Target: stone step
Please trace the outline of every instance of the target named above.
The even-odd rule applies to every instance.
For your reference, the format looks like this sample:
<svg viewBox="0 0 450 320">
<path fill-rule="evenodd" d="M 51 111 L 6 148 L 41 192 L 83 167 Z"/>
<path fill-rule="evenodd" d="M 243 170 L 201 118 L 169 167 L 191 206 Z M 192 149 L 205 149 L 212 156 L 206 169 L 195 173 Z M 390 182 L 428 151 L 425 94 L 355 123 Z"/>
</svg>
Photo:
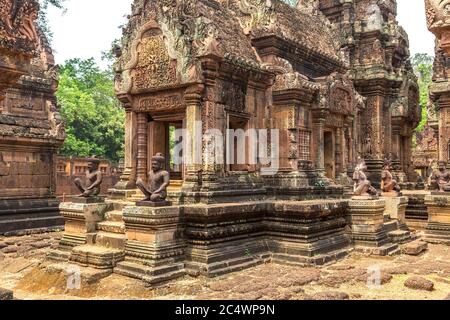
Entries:
<svg viewBox="0 0 450 320">
<path fill-rule="evenodd" d="M 389 221 L 384 223 L 385 229 L 387 233 L 395 231 L 399 229 L 398 226 L 398 221 L 396 220 L 391 220 Z"/>
<path fill-rule="evenodd" d="M 46 257 L 49 261 L 55 261 L 62 262 L 69 261 L 71 253 L 70 251 L 64 250 L 54 249 L 49 252 Z"/>
<path fill-rule="evenodd" d="M 97 229 L 98 231 L 102 231 L 119 234 L 124 234 L 125 232 L 125 226 L 123 222 L 111 221 L 105 221 L 97 223 Z"/>
<path fill-rule="evenodd" d="M 115 211 L 111 211 L 106 213 L 106 217 L 107 221 L 119 222 L 123 222 L 123 216 L 122 211 L 116 210 Z"/>
<path fill-rule="evenodd" d="M 397 230 L 389 232 L 387 234 L 391 242 L 396 243 L 405 243 L 411 240 L 411 232 L 409 231 L 400 230 Z"/>
<path fill-rule="evenodd" d="M 171 263 L 167 265 L 157 266 L 151 267 L 153 266 L 147 266 L 139 263 L 128 261 L 124 261 L 120 263 L 116 266 L 117 271 L 124 270 L 131 273 L 138 274 L 144 273 L 145 275 L 152 276 L 158 276 L 163 274 L 181 270 L 184 269 L 184 263 L 178 262 L 180 263 Z"/>
<path fill-rule="evenodd" d="M 132 262 L 126 261 L 118 263 L 114 270 L 115 273 L 126 276 L 141 280 L 145 282 L 150 285 L 154 285 L 176 279 L 185 275 L 184 264 L 182 263 L 177 263 L 164 266 L 154 267 L 147 266 L 140 264 Z"/>
<path fill-rule="evenodd" d="M 102 231 L 101 231 L 96 235 L 95 244 L 103 247 L 121 250 L 125 249 L 126 240 L 126 236 L 125 234 L 121 234 Z"/>
<path fill-rule="evenodd" d="M 359 246 L 355 247 L 355 251 L 366 255 L 385 256 L 392 256 L 401 254 L 401 251 L 399 245 L 395 243 L 388 243 L 378 247 L 363 246 Z"/>
<path fill-rule="evenodd" d="M 229 260 L 225 262 L 221 262 L 210 264 L 208 267 L 208 277 L 215 277 L 227 274 L 234 272 L 240 271 L 266 263 L 264 262 L 266 261 L 258 257 L 246 257 L 244 258 L 240 258 Z"/>
<path fill-rule="evenodd" d="M 142 280 L 147 283 L 147 284 L 152 286 L 155 285 L 168 282 L 182 277 L 186 275 L 186 272 L 183 270 L 176 270 L 178 271 L 173 271 L 173 272 L 151 277 L 145 276 Z"/>
<path fill-rule="evenodd" d="M 125 254 L 123 250 L 119 250 L 100 246 L 96 245 L 84 245 L 73 248 L 70 260 L 71 261 L 83 266 L 88 267 L 93 267 L 99 269 L 112 269 L 119 262 L 124 260 Z"/>
</svg>

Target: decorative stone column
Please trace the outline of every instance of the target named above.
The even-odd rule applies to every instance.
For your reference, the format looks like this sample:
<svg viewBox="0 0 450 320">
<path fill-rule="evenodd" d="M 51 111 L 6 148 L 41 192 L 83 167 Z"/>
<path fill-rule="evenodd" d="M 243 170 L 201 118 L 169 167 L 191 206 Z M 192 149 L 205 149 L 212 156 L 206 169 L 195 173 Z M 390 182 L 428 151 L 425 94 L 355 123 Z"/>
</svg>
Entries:
<svg viewBox="0 0 450 320">
<path fill-rule="evenodd" d="M 121 100 L 126 113 L 125 118 L 125 148 L 124 167 L 123 172 L 118 183 L 114 187 L 114 189 L 121 190 L 130 190 L 135 188 L 136 176 L 136 141 L 136 127 L 137 119 L 136 113 L 132 111 L 131 104 L 127 95 L 118 96 L 119 100 Z"/>
<path fill-rule="evenodd" d="M 385 138 L 384 107 L 384 96 L 380 94 L 372 95 L 367 98 L 367 106 L 364 113 L 362 125 L 367 127 L 361 130 L 367 134 L 361 138 L 364 140 L 365 148 L 371 150 L 362 150 L 366 158 L 368 180 L 369 179 L 375 188 L 380 188 L 381 172 L 385 156 L 384 152 L 385 148 Z M 370 137 L 370 141 L 365 140 Z"/>
<path fill-rule="evenodd" d="M 148 165 L 148 117 L 146 113 L 137 113 L 137 174 L 137 179 L 142 179 L 143 181 L 147 181 Z"/>
<path fill-rule="evenodd" d="M 335 159 L 336 169 L 335 167 L 336 173 L 336 177 L 344 173 L 344 166 L 345 160 L 344 162 L 345 153 L 344 149 L 345 147 L 344 136 L 342 127 L 338 127 L 336 130 L 336 146 Z"/>
<path fill-rule="evenodd" d="M 204 85 L 198 85 L 188 89 L 185 94 L 186 108 L 186 130 L 187 136 L 183 137 L 185 145 L 184 146 L 184 151 L 185 171 L 186 173 L 182 189 L 186 191 L 194 191 L 199 189 L 201 182 L 200 173 L 202 169 L 202 130 L 203 128 L 201 104 L 202 100 L 202 93 L 204 89 Z"/>
<path fill-rule="evenodd" d="M 313 134 L 315 154 L 315 161 L 316 169 L 318 173 L 324 176 L 325 174 L 325 170 L 324 147 L 324 127 L 328 110 L 322 109 L 313 110 Z"/>
</svg>

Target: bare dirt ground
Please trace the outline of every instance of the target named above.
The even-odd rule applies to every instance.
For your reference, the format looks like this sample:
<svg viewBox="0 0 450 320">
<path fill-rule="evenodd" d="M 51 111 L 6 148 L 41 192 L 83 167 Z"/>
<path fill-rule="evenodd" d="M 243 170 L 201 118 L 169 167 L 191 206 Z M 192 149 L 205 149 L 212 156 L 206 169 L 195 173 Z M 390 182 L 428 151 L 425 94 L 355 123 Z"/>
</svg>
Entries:
<svg viewBox="0 0 450 320">
<path fill-rule="evenodd" d="M 322 267 L 303 267 L 268 264 L 221 277 L 212 279 L 187 277 L 153 289 L 147 288 L 142 282 L 117 275 L 113 275 L 93 283 L 82 283 L 81 288 L 72 290 L 67 288 L 67 275 L 63 273 L 50 273 L 43 268 L 46 255 L 51 249 L 56 247 L 61 234 L 56 232 L 18 237 L 0 238 L 0 287 L 13 290 L 15 298 L 20 299 L 168 299 L 172 300 L 189 299 L 203 300 L 216 299 L 252 300 L 257 299 L 271 300 L 350 299 L 358 300 L 387 299 L 393 300 L 416 299 L 436 300 L 449 299 L 450 289 L 450 247 L 438 245 L 429 245 L 429 251 L 419 256 L 402 255 L 384 258 L 364 256 L 354 253 L 347 258 L 334 264 Z M 378 284 L 371 279 L 379 279 Z"/>
</svg>

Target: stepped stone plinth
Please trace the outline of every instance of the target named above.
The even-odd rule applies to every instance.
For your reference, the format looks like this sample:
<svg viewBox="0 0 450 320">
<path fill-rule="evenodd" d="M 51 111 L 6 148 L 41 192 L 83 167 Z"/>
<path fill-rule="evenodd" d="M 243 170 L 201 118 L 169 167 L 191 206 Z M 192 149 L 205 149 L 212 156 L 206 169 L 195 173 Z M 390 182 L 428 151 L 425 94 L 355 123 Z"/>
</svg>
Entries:
<svg viewBox="0 0 450 320">
<path fill-rule="evenodd" d="M 391 242 L 387 234 L 384 223 L 384 215 L 386 203 L 385 199 L 364 199 L 360 197 L 354 197 L 349 202 L 349 221 L 352 232 L 352 239 L 356 250 L 365 253 L 377 255 L 390 255 L 399 252 L 398 245 Z"/>
<path fill-rule="evenodd" d="M 97 223 L 103 221 L 105 218 L 105 214 L 112 209 L 112 205 L 104 202 L 90 203 L 65 202 L 60 204 L 60 211 L 65 221 L 65 231 L 57 249 L 49 253 L 49 259 L 61 261 L 67 261 L 70 257 L 73 248 L 79 246 L 92 243 L 96 233 Z"/>
<path fill-rule="evenodd" d="M 436 193 L 429 195 L 425 197 L 425 203 L 428 208 L 428 223 L 426 228 L 424 240 L 428 242 L 433 243 L 450 244 L 450 192 L 443 192 L 441 193 Z"/>
<path fill-rule="evenodd" d="M 182 208 L 178 206 L 164 207 L 128 206 L 123 209 L 123 218 L 125 225 L 126 232 L 125 261 L 118 263 L 113 272 L 120 274 L 140 279 L 151 285 L 177 278 L 184 275 L 185 244 L 183 239 Z"/>
<path fill-rule="evenodd" d="M 383 193 L 381 199 L 385 200 L 385 207 L 384 214 L 389 216 L 391 220 L 394 219 L 398 221 L 398 225 L 399 229 L 407 231 L 408 229 L 406 223 L 405 213 L 408 202 L 408 198 L 404 196 L 398 196 L 391 194 L 387 194 Z"/>
</svg>

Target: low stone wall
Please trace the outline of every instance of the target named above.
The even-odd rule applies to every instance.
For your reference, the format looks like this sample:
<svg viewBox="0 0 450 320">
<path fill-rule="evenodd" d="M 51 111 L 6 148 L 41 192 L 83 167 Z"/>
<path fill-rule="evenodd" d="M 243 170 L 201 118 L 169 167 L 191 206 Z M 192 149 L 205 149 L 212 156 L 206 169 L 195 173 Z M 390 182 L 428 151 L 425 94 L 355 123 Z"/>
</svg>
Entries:
<svg viewBox="0 0 450 320">
<path fill-rule="evenodd" d="M 60 202 L 57 198 L 45 198 L 41 199 L 23 199 L 19 200 L 11 199 L 0 199 L 0 234 L 14 234 L 18 232 L 24 232 L 27 230 L 35 229 L 37 231 L 41 229 L 46 229 L 54 227 L 61 227 L 64 225 L 64 221 L 63 217 L 59 215 L 59 211 L 58 207 Z"/>
<path fill-rule="evenodd" d="M 75 178 L 78 178 L 78 176 L 70 176 L 63 174 L 57 174 L 56 183 L 56 194 L 59 198 L 64 195 L 68 196 L 71 195 L 76 195 L 80 193 L 76 187 L 73 182 Z M 114 175 L 109 176 L 103 176 L 103 182 L 101 186 L 101 194 L 107 195 L 109 189 L 116 185 L 120 178 L 121 177 Z M 83 175 L 79 177 L 83 179 Z"/>
<path fill-rule="evenodd" d="M 345 236 L 344 231 L 346 225 L 345 216 L 348 202 L 344 200 L 329 201 L 277 202 L 246 203 L 225 205 L 195 206 L 188 206 L 184 208 L 184 215 L 186 226 L 185 234 L 187 247 L 186 252 L 186 269 L 188 273 L 215 276 L 238 270 L 255 264 L 262 263 L 267 259 L 271 258 L 277 262 L 307 264 L 322 264 L 337 258 L 336 254 L 350 245 L 349 239 Z"/>
</svg>

